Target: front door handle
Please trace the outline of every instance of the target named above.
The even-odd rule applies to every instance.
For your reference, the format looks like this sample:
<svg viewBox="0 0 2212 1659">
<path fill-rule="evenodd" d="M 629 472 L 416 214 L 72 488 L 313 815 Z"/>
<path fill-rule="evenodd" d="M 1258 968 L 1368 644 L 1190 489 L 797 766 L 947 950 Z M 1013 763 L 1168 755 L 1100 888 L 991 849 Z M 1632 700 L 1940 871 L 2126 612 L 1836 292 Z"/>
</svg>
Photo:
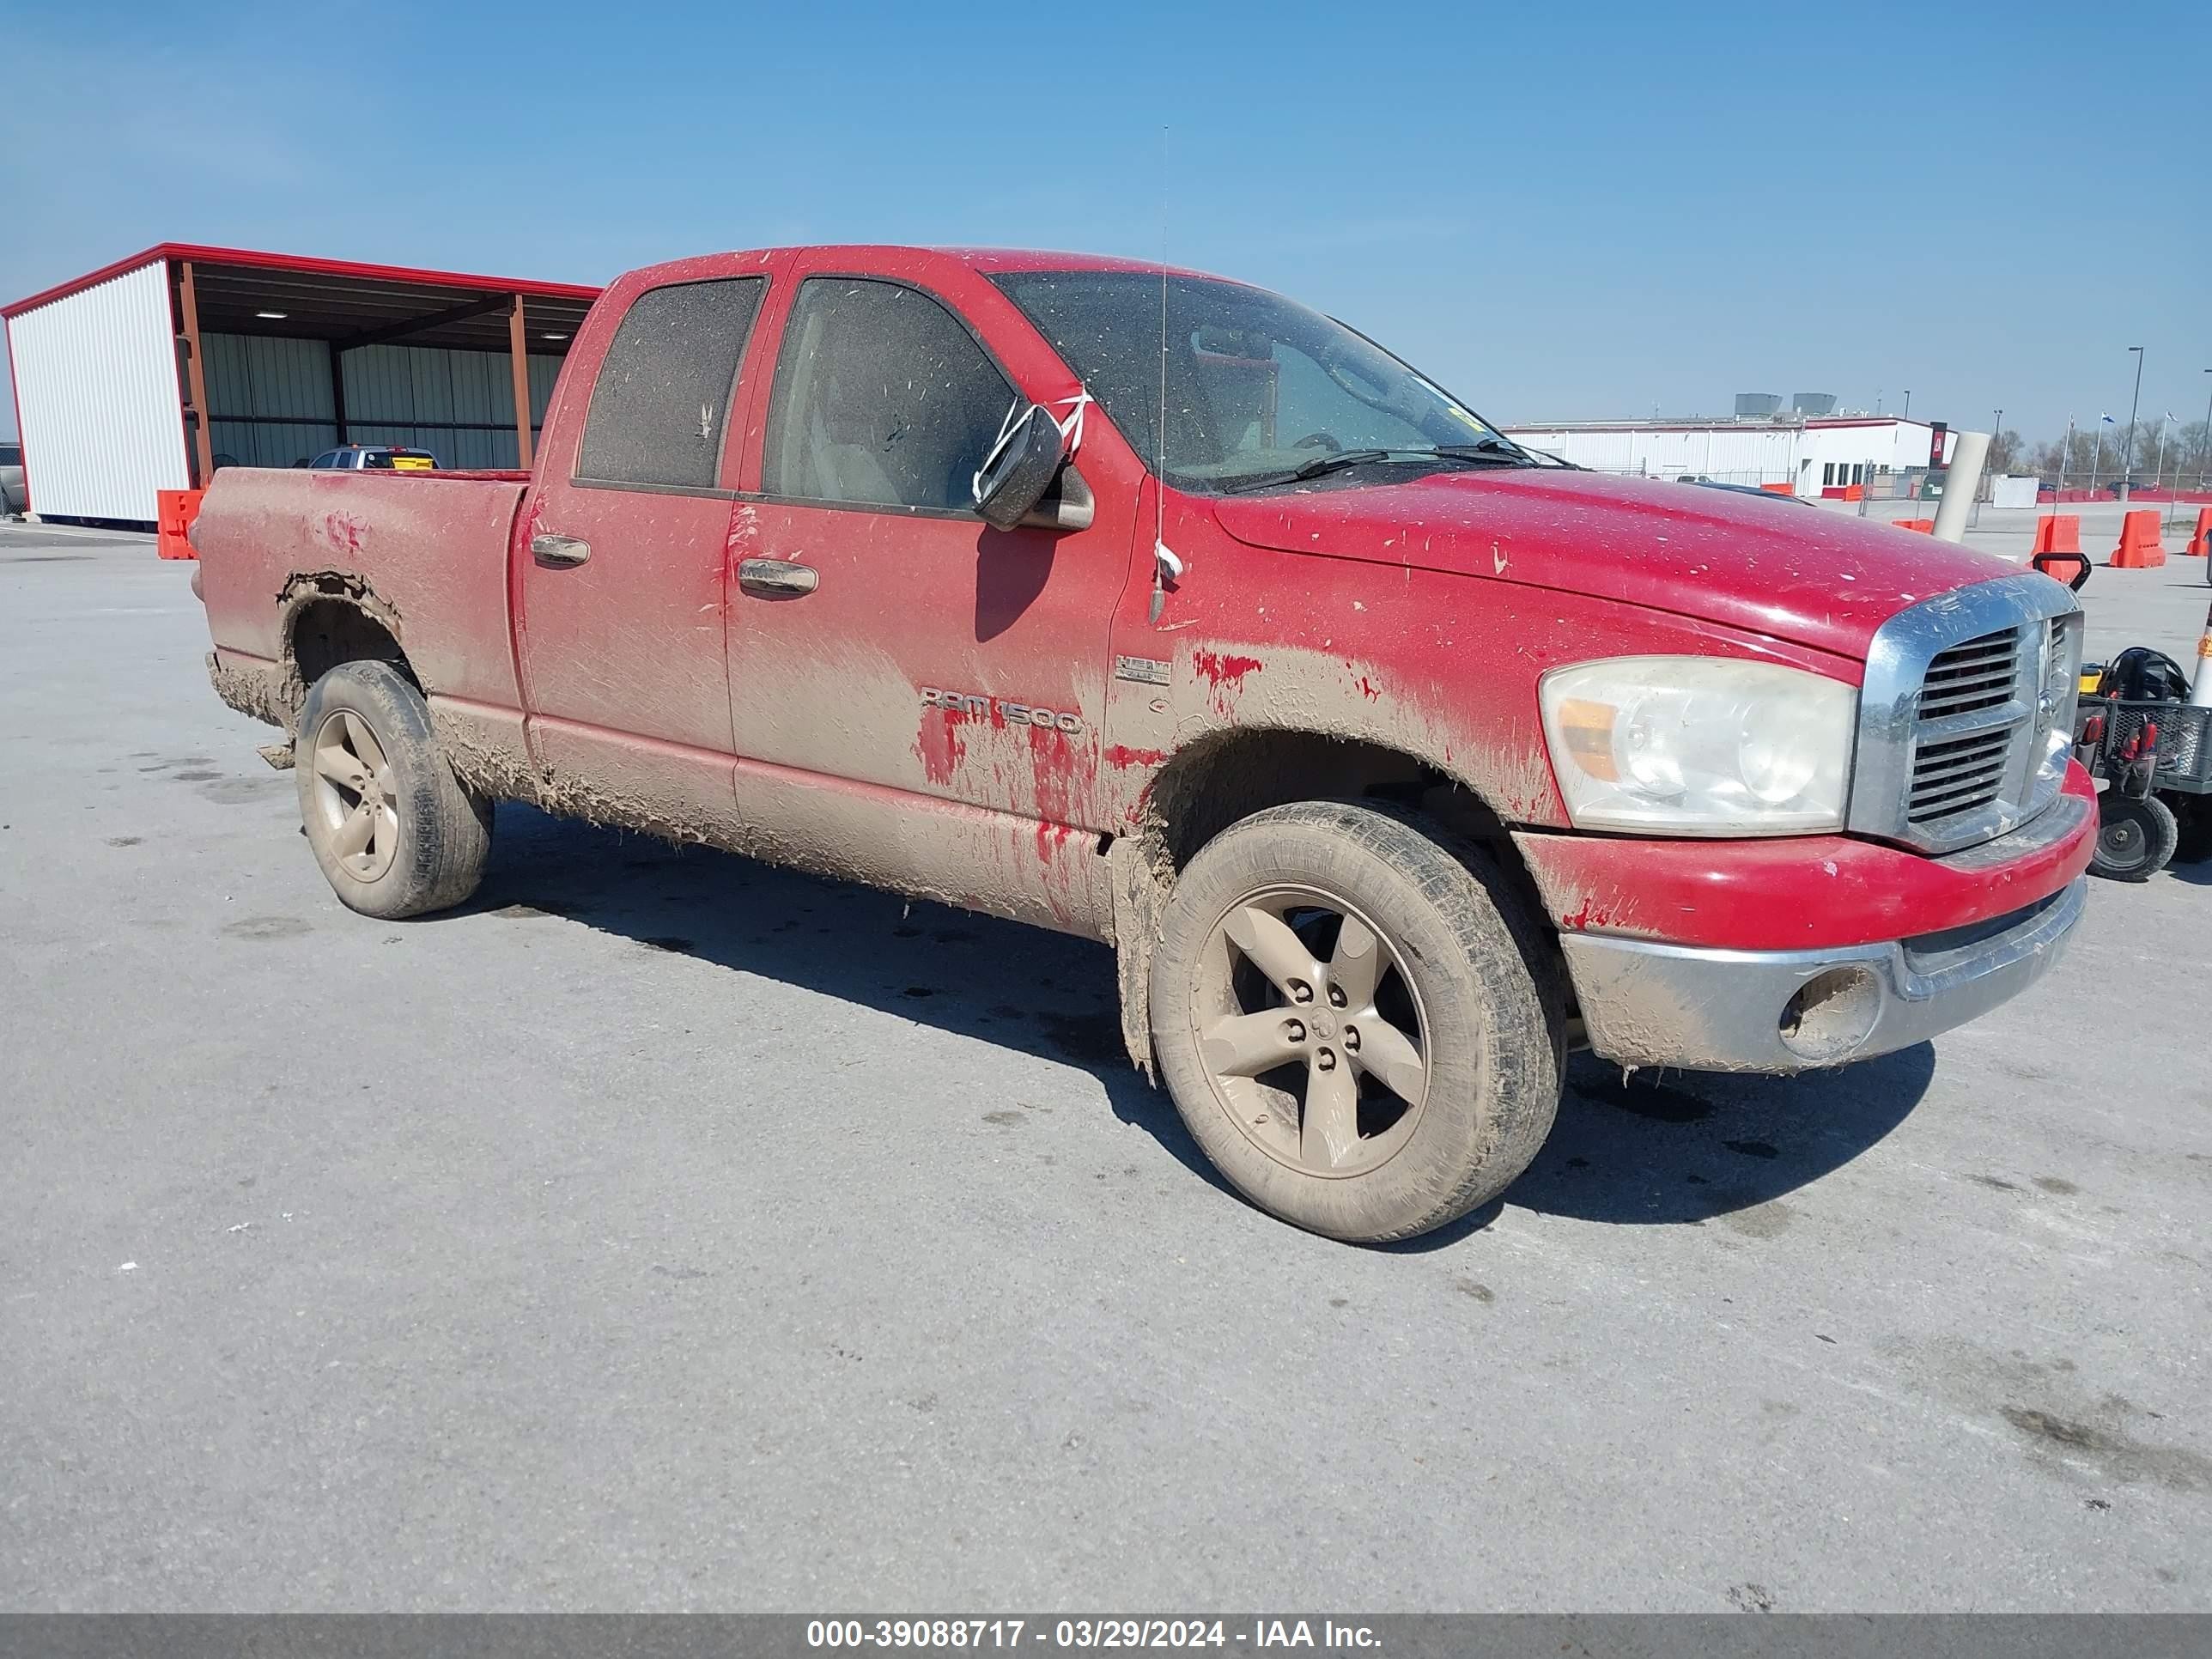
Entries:
<svg viewBox="0 0 2212 1659">
<path fill-rule="evenodd" d="M 747 559 L 741 562 L 737 571 L 740 590 L 752 596 L 774 599 L 799 597 L 814 592 L 819 585 L 818 571 L 803 563 L 775 559 Z"/>
<path fill-rule="evenodd" d="M 550 568 L 570 568 L 586 563 L 590 555 L 590 544 L 582 539 L 553 534 L 538 534 L 532 537 L 531 552 L 534 561 L 540 565 Z"/>
</svg>

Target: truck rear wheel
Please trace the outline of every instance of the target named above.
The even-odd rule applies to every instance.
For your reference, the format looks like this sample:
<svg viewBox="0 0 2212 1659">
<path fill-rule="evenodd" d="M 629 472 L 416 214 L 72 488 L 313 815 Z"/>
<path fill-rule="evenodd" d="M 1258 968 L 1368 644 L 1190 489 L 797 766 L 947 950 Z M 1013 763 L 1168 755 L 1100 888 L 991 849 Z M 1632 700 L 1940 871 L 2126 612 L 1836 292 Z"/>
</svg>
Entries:
<svg viewBox="0 0 2212 1659">
<path fill-rule="evenodd" d="M 358 912 L 387 920 L 410 916 L 459 904 L 476 889 L 488 856 L 492 823 L 492 803 L 463 787 L 439 753 L 426 704 L 420 692 L 389 663 L 355 660 L 330 670 L 310 689 L 300 720 L 295 767 L 305 832 L 323 872 L 342 902 Z"/>
<path fill-rule="evenodd" d="M 1180 876 L 1168 906 L 1150 990 L 1152 1039 L 1164 1079 L 1192 1135 L 1230 1183 L 1261 1208 L 1305 1229 L 1348 1242 L 1376 1243 L 1414 1237 L 1455 1219 L 1499 1194 L 1534 1160 L 1558 1109 L 1564 1051 L 1560 989 L 1523 907 L 1502 879 L 1445 849 L 1441 831 L 1417 817 L 1366 804 L 1316 802 L 1275 807 L 1240 821 L 1201 849 Z"/>
</svg>

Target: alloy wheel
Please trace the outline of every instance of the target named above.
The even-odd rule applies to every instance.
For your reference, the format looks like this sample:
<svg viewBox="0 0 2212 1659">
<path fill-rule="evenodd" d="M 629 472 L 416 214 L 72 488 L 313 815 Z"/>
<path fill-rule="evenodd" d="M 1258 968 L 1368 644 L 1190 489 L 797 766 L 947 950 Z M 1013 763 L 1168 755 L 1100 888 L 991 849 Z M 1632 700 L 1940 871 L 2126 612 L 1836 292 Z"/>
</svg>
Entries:
<svg viewBox="0 0 2212 1659">
<path fill-rule="evenodd" d="M 1416 989 L 1388 936 L 1347 900 L 1315 887 L 1287 884 L 1255 892 L 1232 904 L 1217 921 L 1205 953 L 1191 1010 L 1199 1049 L 1215 1095 L 1244 1134 L 1274 1159 L 1305 1174 L 1335 1178 L 1366 1174 L 1387 1161 L 1410 1139 L 1429 1091 L 1428 1024 Z"/>
<path fill-rule="evenodd" d="M 341 868 L 361 882 L 374 882 L 387 872 L 396 855 L 398 838 L 397 787 L 384 748 L 365 720 L 349 709 L 332 711 L 319 726 L 311 748 L 311 761 L 316 781 L 313 794 L 319 835 Z"/>
</svg>

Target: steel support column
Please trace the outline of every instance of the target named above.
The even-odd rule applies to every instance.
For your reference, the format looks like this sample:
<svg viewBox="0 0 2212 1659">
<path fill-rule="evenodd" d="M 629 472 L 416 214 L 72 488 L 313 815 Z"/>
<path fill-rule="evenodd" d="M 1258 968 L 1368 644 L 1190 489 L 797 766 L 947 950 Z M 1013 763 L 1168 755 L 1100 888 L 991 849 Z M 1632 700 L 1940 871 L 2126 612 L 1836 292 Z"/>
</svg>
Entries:
<svg viewBox="0 0 2212 1659">
<path fill-rule="evenodd" d="M 187 382 L 191 410 L 194 416 L 195 450 L 198 466 L 197 487 L 205 489 L 212 479 L 213 462 L 210 417 L 207 402 L 202 349 L 192 264 L 187 260 L 179 262 L 182 330 L 187 349 Z"/>
<path fill-rule="evenodd" d="M 520 467 L 526 471 L 533 465 L 532 413 L 526 350 L 526 330 L 524 298 L 519 294 L 514 299 L 509 324 L 510 356 Z"/>
<path fill-rule="evenodd" d="M 331 342 L 327 347 L 337 445 L 345 446 L 349 441 L 343 369 L 343 349 L 337 342 Z"/>
</svg>

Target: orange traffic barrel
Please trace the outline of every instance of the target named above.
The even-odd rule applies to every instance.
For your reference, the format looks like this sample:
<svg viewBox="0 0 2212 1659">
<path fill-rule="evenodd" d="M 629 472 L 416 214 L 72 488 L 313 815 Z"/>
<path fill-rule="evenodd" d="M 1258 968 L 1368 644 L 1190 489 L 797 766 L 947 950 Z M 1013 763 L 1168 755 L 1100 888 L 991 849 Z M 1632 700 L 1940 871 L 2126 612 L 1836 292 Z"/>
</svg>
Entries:
<svg viewBox="0 0 2212 1659">
<path fill-rule="evenodd" d="M 2033 553 L 2080 553 L 2080 515 L 2054 514 L 2039 517 Z"/>
<path fill-rule="evenodd" d="M 2164 566 L 2167 557 L 2160 542 L 2160 515 L 2156 509 L 2130 510 L 2124 516 L 2120 538 L 2109 565 L 2117 568 L 2154 568 Z"/>
<path fill-rule="evenodd" d="M 204 491 L 198 489 L 157 490 L 157 555 L 164 560 L 193 560 L 198 556 L 188 538 L 201 507 Z"/>
<path fill-rule="evenodd" d="M 2200 508 L 2192 536 L 2184 550 L 2185 556 L 2202 557 L 2212 555 L 2212 507 Z"/>
</svg>

